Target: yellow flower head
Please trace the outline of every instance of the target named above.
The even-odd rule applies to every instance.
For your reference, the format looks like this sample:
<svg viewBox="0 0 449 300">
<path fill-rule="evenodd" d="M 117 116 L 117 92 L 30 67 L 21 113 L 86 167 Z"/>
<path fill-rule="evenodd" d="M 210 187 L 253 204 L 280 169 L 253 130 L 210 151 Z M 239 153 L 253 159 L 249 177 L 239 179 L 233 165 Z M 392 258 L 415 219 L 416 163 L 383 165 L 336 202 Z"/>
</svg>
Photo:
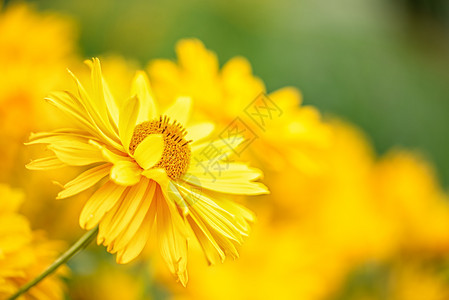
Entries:
<svg viewBox="0 0 449 300">
<path fill-rule="evenodd" d="M 187 236 L 192 232 L 199 241 L 209 262 L 224 260 L 225 256 L 238 257 L 237 247 L 250 232 L 249 224 L 254 218 L 250 211 L 225 197 L 224 194 L 254 195 L 267 193 L 266 186 L 254 181 L 261 176 L 261 172 L 239 162 L 229 162 L 229 156 L 243 139 L 237 135 L 213 141 L 203 141 L 215 129 L 212 123 L 188 124 L 191 107 L 191 99 L 187 97 L 178 97 L 173 105 L 161 113 L 157 108 L 146 74 L 139 71 L 132 82 L 131 97 L 120 106 L 111 93 L 102 75 L 99 60 L 94 58 L 90 63 L 92 78 L 92 93 L 88 92 L 73 74 L 77 87 L 77 93 L 55 92 L 47 100 L 79 123 L 79 129 L 65 129 L 31 135 L 29 144 L 48 144 L 47 148 L 55 154 L 33 161 L 27 168 L 43 170 L 65 166 L 89 166 L 88 170 L 66 184 L 58 196 L 59 200 L 77 194 L 93 186 L 105 177 L 106 181 L 85 204 L 80 216 L 80 226 L 88 230 L 99 224 L 98 243 L 107 246 L 108 252 L 117 253 L 117 263 L 127 263 L 138 256 L 153 233 L 157 234 L 160 251 L 171 271 L 185 285 L 187 281 Z M 218 170 L 216 164 L 224 164 Z"/>
<path fill-rule="evenodd" d="M 19 191 L 13 190 L 4 184 L 0 184 L 0 299 L 5 299 L 13 294 L 23 285 L 38 275 L 55 259 L 61 247 L 60 242 L 48 241 L 41 232 L 32 231 L 26 218 L 16 212 L 23 200 L 23 194 Z M 38 285 L 32 288 L 23 299 L 63 299 L 63 292 L 62 283 L 55 275 L 47 278 Z"/>
<path fill-rule="evenodd" d="M 439 185 L 435 171 L 430 164 L 421 155 L 408 151 L 393 150 L 377 164 L 372 177 L 373 190 L 378 208 L 384 215 L 390 219 L 397 235 L 396 240 L 401 248 L 409 251 L 423 253 L 446 254 L 449 248 L 449 211 L 448 196 Z"/>
<path fill-rule="evenodd" d="M 284 170 L 293 166 L 306 173 L 315 173 L 323 167 L 319 153 L 329 145 L 330 131 L 322 121 L 319 113 L 315 108 L 307 106 L 301 106 L 302 98 L 301 93 L 294 87 L 285 87 L 266 95 L 266 89 L 263 81 L 252 74 L 250 63 L 244 57 L 236 57 L 229 60 L 220 70 L 217 55 L 206 48 L 200 41 L 193 38 L 179 41 L 176 48 L 178 63 L 168 60 L 157 60 L 150 62 L 148 69 L 153 88 L 157 98 L 164 102 L 169 102 L 181 95 L 188 95 L 200 103 L 198 116 L 211 118 L 217 122 L 220 128 L 231 128 L 244 133 L 246 145 L 255 142 L 256 146 L 250 147 L 247 153 L 259 160 L 259 164 L 277 171 Z"/>
<path fill-rule="evenodd" d="M 27 3 L 10 3 L 3 8 L 0 0 L 0 124 L 0 170 L 1 168 L 0 180 L 9 182 L 14 165 L 21 157 L 20 146 L 32 127 L 43 126 L 55 121 L 54 115 L 49 114 L 41 100 L 49 90 L 53 89 L 60 82 L 61 74 L 74 52 L 75 31 L 72 22 L 68 19 L 52 13 L 38 13 Z"/>
</svg>

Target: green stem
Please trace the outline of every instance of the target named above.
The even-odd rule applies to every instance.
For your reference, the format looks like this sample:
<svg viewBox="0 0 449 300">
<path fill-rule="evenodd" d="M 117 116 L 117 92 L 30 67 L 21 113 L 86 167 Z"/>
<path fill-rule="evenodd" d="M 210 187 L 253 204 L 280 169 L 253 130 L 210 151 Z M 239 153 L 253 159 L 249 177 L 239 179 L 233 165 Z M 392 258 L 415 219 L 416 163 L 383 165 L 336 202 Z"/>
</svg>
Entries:
<svg viewBox="0 0 449 300">
<path fill-rule="evenodd" d="M 64 264 L 80 251 L 87 247 L 90 243 L 95 237 L 98 231 L 98 226 L 84 234 L 81 238 L 57 259 L 45 270 L 38 276 L 20 288 L 15 294 L 11 296 L 8 300 L 12 300 L 16 299 L 20 296 L 25 293 L 31 288 L 36 285 L 42 280 L 57 270 L 60 266 Z"/>
</svg>

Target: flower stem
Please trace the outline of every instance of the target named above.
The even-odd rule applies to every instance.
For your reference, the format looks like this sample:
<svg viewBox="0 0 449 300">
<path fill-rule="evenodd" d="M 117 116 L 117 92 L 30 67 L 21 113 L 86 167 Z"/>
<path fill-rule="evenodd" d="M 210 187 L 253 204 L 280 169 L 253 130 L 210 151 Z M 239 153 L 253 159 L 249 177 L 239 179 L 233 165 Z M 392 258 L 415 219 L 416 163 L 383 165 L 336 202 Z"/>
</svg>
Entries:
<svg viewBox="0 0 449 300">
<path fill-rule="evenodd" d="M 31 288 L 36 285 L 42 280 L 57 270 L 60 266 L 64 264 L 80 251 L 87 247 L 90 243 L 95 237 L 98 231 L 98 226 L 84 234 L 81 238 L 57 259 L 45 270 L 38 276 L 20 288 L 15 294 L 11 296 L 8 300 L 12 300 L 16 299 L 20 296 L 25 293 Z"/>
</svg>

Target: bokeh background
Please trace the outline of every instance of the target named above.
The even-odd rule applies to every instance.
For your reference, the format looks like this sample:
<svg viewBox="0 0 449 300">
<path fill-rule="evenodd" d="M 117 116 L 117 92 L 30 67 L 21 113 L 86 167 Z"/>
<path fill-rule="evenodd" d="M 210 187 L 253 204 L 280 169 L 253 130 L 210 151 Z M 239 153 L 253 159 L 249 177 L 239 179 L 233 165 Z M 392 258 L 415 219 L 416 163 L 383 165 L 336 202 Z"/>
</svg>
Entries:
<svg viewBox="0 0 449 300">
<path fill-rule="evenodd" d="M 186 292 L 160 271 L 160 259 L 150 259 L 149 265 L 140 261 L 124 266 L 115 265 L 114 258 L 101 247 L 92 246 L 69 264 L 71 271 L 65 292 L 67 299 L 167 299 L 228 298 L 226 284 L 241 287 L 242 299 L 266 297 L 295 298 L 283 285 L 299 285 L 304 299 L 347 300 L 390 299 L 411 300 L 449 299 L 449 236 L 447 194 L 449 183 L 449 82 L 449 2 L 445 0 L 315 0 L 173 1 L 42 0 L 38 1 L 3 1 L 3 12 L 24 2 L 31 12 L 9 28 L 22 28 L 12 40 L 22 40 L 3 53 L 0 46 L 0 67 L 8 70 L 2 82 L 20 82 L 11 96 L 2 94 L 9 87 L 0 85 L 0 124 L 4 130 L 0 144 L 0 156 L 15 158 L 1 161 L 0 180 L 24 190 L 27 198 L 21 212 L 28 217 L 33 228 L 46 230 L 49 237 L 71 243 L 83 233 L 76 222 L 79 210 L 88 195 L 64 202 L 55 202 L 54 197 L 61 188 L 52 184 L 50 178 L 65 182 L 77 174 L 70 170 L 64 174 L 49 172 L 43 176 L 24 170 L 23 165 L 37 155 L 21 146 L 30 131 L 46 129 L 43 120 L 51 119 L 51 113 L 42 118 L 33 105 L 57 85 L 67 89 L 68 81 L 58 82 L 68 64 L 77 71 L 80 59 L 96 56 L 110 57 L 103 70 L 131 76 L 134 67 L 147 67 L 148 61 L 158 58 L 176 59 L 174 45 L 182 38 L 196 37 L 217 54 L 221 66 L 232 57 L 244 55 L 251 63 L 254 75 L 264 80 L 268 93 L 289 85 L 298 87 L 303 95 L 303 103 L 317 107 L 327 121 L 334 116 L 348 121 L 362 129 L 366 137 L 347 125 L 336 124 L 342 143 L 329 157 L 338 170 L 324 179 L 336 184 L 332 187 L 307 179 L 293 177 L 281 184 L 273 180 L 273 189 L 283 190 L 289 184 L 302 190 L 300 200 L 273 204 L 275 213 L 254 230 L 254 238 L 248 242 L 246 260 L 228 263 L 220 268 L 206 268 L 204 260 L 192 255 L 191 289 Z M 365 140 L 367 136 L 379 158 L 395 147 L 420 152 L 430 164 L 409 154 L 401 155 L 389 154 L 373 167 L 374 171 L 368 175 L 369 187 L 357 182 L 376 160 Z M 393 242 L 375 234 L 387 228 L 401 228 L 403 222 L 405 228 Z M 260 200 L 262 208 L 254 208 L 263 221 L 270 198 Z M 126 89 L 121 77 L 111 77 L 113 89 Z M 325 187 L 334 198 L 315 194 L 314 185 Z M 380 214 L 371 215 L 370 208 L 387 203 Z M 20 69 L 13 60 L 22 56 L 28 58 Z M 272 294 L 264 294 L 271 284 L 275 287 Z M 24 119 L 24 113 L 34 116 L 35 120 Z M 295 206 L 293 216 L 289 215 L 289 205 Z M 258 295 L 256 285 L 266 286 Z M 126 69 L 121 56 L 132 66 Z M 341 250 L 345 261 L 335 254 Z M 28 102 L 22 101 L 30 90 Z M 428 219 L 436 220 L 428 227 Z"/>
<path fill-rule="evenodd" d="M 139 61 L 143 64 L 154 58 L 174 58 L 174 45 L 180 38 L 197 37 L 217 53 L 222 64 L 235 55 L 244 55 L 251 62 L 255 75 L 263 78 L 269 91 L 288 85 L 296 86 L 303 92 L 305 103 L 315 105 L 325 114 L 336 114 L 357 124 L 371 137 L 377 151 L 382 153 L 394 146 L 403 146 L 420 150 L 434 162 L 445 186 L 449 186 L 449 142 L 446 131 L 449 127 L 449 2 L 444 0 L 306 0 L 182 1 L 178 0 L 158 1 L 133 0 L 125 1 L 93 1 L 85 0 L 71 1 L 44 0 L 32 2 L 41 10 L 57 11 L 71 16 L 79 25 L 79 49 L 85 58 L 107 53 L 119 54 Z"/>
</svg>

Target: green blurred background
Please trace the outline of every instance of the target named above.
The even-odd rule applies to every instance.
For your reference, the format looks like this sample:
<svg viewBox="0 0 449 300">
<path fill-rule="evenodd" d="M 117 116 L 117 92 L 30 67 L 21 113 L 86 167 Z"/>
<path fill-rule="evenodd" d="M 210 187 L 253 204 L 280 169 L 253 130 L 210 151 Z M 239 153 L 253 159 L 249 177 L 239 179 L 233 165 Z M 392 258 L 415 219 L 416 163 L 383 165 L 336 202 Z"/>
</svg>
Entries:
<svg viewBox="0 0 449 300">
<path fill-rule="evenodd" d="M 114 53 L 137 59 L 144 65 L 150 59 L 162 57 L 174 58 L 174 45 L 179 38 L 197 37 L 218 54 L 221 64 L 235 55 L 244 55 L 253 65 L 254 73 L 265 81 L 269 91 L 288 85 L 298 86 L 303 92 L 305 103 L 315 105 L 326 115 L 338 115 L 357 124 L 367 132 L 380 154 L 395 146 L 421 150 L 436 165 L 444 186 L 449 187 L 449 142 L 447 130 L 449 126 L 449 0 L 338 0 L 334 1 L 318 0 L 247 0 L 191 1 L 171 0 L 158 2 L 145 0 L 113 1 L 103 0 L 76 0 L 68 1 L 44 0 L 34 2 L 39 9 L 62 12 L 71 16 L 80 24 L 80 52 L 86 57 L 109 53 Z"/>
</svg>

